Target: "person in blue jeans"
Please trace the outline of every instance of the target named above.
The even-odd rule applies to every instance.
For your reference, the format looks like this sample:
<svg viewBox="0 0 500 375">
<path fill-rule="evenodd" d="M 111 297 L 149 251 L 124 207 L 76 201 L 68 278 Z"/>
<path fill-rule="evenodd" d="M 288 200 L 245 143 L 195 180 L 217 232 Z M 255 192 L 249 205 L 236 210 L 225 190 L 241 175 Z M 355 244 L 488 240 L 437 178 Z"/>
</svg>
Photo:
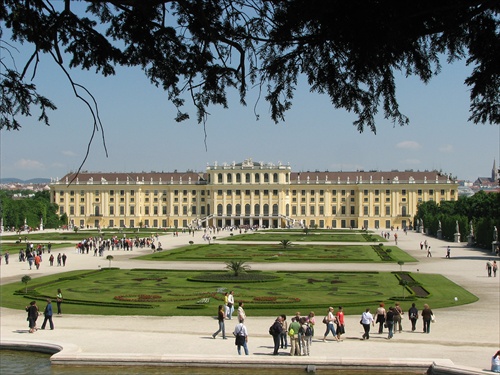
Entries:
<svg viewBox="0 0 500 375">
<path fill-rule="evenodd" d="M 223 305 L 219 305 L 218 312 L 218 319 L 219 329 L 211 336 L 215 339 L 218 334 L 222 332 L 223 339 L 226 339 L 225 330 L 225 323 L 224 321 L 226 317 L 225 310 L 225 306 Z"/>
<path fill-rule="evenodd" d="M 240 356 L 241 354 L 241 348 L 243 347 L 246 356 L 247 355 L 249 354 L 247 343 L 248 341 L 248 332 L 243 320 L 236 325 L 233 334 L 235 337 L 235 344 L 237 347 L 237 351 Z"/>
<path fill-rule="evenodd" d="M 395 310 L 394 307 L 389 307 L 389 308 L 386 315 L 386 323 L 388 330 L 388 339 L 390 339 L 393 337 L 394 333 L 394 314 Z"/>
<path fill-rule="evenodd" d="M 336 318 L 334 314 L 334 308 L 329 306 L 329 310 L 327 315 L 324 320 L 326 324 L 326 330 L 323 339 L 324 342 L 326 342 L 326 338 L 329 333 L 330 332 L 331 332 L 335 341 L 339 341 L 336 333 L 335 326 Z"/>
</svg>

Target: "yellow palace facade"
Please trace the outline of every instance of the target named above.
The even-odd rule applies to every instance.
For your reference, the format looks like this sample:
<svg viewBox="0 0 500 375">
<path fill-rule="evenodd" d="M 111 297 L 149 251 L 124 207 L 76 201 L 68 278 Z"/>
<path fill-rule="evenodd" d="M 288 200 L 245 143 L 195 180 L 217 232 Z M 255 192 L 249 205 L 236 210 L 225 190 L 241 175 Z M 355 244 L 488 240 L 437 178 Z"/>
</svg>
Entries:
<svg viewBox="0 0 500 375">
<path fill-rule="evenodd" d="M 59 214 L 67 214 L 70 225 L 82 227 L 124 227 L 179 228 L 240 226 L 274 228 L 296 227 L 323 228 L 398 228 L 410 227 L 419 203 L 429 201 L 450 201 L 458 199 L 458 184 L 447 176 L 435 171 L 419 171 L 293 172 L 289 165 L 254 162 L 248 159 L 240 163 L 230 163 L 207 165 L 205 172 L 158 172 L 124 173 L 81 172 L 76 176 L 72 173 L 51 182 L 51 201 L 59 206 Z"/>
</svg>

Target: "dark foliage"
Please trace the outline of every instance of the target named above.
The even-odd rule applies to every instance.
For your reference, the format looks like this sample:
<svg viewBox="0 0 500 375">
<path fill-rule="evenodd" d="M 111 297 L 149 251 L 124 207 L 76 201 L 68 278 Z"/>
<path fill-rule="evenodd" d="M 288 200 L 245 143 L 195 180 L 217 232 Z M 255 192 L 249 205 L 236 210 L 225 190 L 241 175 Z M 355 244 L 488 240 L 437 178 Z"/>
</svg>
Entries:
<svg viewBox="0 0 500 375">
<path fill-rule="evenodd" d="M 87 0 L 78 2 L 67 0 L 4 0 L 0 5 L 2 64 L 0 83 L 2 91 L 0 129 L 20 129 L 22 117 L 31 115 L 34 108 L 40 111 L 39 119 L 49 125 L 47 111 L 55 109 L 55 104 L 39 93 L 31 80 L 36 74 L 40 57 L 47 53 L 62 70 L 77 97 L 85 102 L 94 117 L 94 129 L 101 127 L 97 105 L 86 88 L 72 79 L 68 69 L 76 67 L 95 71 L 105 76 L 114 75 L 116 66 L 140 67 L 151 83 L 165 90 L 170 100 L 178 109 L 176 120 L 181 122 L 190 116 L 182 109 L 187 99 L 195 105 L 198 122 L 206 121 L 209 105 L 227 106 L 227 89 L 237 89 L 243 105 L 249 88 L 255 87 L 270 104 L 272 120 L 282 121 L 286 111 L 290 109 L 299 77 L 305 77 L 311 91 L 329 95 L 333 106 L 353 112 L 358 116 L 354 124 L 361 133 L 366 128 L 376 132 L 375 116 L 380 109 L 385 117 L 400 125 L 408 124 L 408 118 L 400 111 L 396 96 L 395 75 L 416 76 L 425 83 L 440 72 L 443 63 L 464 60 L 474 69 L 465 82 L 470 88 L 470 120 L 476 123 L 500 124 L 500 55 L 499 20 L 500 2 L 495 0 L 390 1 L 358 0 L 291 0 L 287 1 L 241 0 L 228 1 L 206 0 Z M 25 61 L 16 61 L 15 42 L 32 47 L 31 54 Z M 14 44 L 3 38 L 7 31 Z"/>
</svg>

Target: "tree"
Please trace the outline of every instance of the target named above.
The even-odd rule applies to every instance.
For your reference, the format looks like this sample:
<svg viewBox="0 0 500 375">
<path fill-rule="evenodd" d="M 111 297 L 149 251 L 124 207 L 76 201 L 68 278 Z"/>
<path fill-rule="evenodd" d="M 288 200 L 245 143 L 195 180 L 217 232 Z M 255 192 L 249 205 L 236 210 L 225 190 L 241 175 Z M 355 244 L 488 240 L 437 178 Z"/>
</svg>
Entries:
<svg viewBox="0 0 500 375">
<path fill-rule="evenodd" d="M 111 255 L 109 255 L 105 258 L 109 261 L 109 265 L 108 268 L 112 267 L 111 266 L 111 261 L 115 258 Z"/>
<path fill-rule="evenodd" d="M 398 265 L 400 266 L 400 272 L 402 272 L 402 266 L 404 265 L 404 261 L 400 261 L 402 260 L 398 261 Z"/>
<path fill-rule="evenodd" d="M 403 292 L 403 297 L 401 298 L 405 299 L 405 292 L 406 286 L 407 288 L 410 284 L 410 282 L 408 280 L 404 279 L 400 279 L 399 284 L 400 285 L 402 286 Z"/>
<path fill-rule="evenodd" d="M 25 294 L 27 294 L 27 288 L 28 282 L 32 281 L 31 280 L 31 277 L 27 275 L 23 276 L 21 281 L 25 284 Z"/>
<path fill-rule="evenodd" d="M 243 261 L 228 261 L 225 268 L 233 272 L 234 276 L 238 277 L 240 273 L 250 270 L 250 266 L 245 264 L 247 262 Z"/>
<path fill-rule="evenodd" d="M 49 125 L 48 112 L 57 106 L 37 91 L 31 80 L 39 73 L 36 69 L 42 55 L 48 55 L 67 78 L 77 98 L 83 101 L 93 116 L 94 134 L 102 126 L 93 96 L 82 84 L 72 79 L 68 69 L 78 67 L 95 71 L 105 76 L 115 75 L 115 66 L 140 67 L 153 85 L 163 88 L 178 111 L 176 121 L 184 121 L 190 115 L 182 109 L 187 99 L 195 105 L 198 122 L 206 121 L 210 105 L 228 106 L 227 90 L 236 89 L 244 106 L 249 89 L 255 87 L 270 104 L 272 120 L 279 123 L 291 106 L 299 79 L 305 77 L 311 91 L 329 96 L 333 106 L 356 113 L 355 127 L 361 132 L 368 128 L 376 132 L 375 116 L 381 109 L 385 117 L 400 125 L 407 125 L 410 120 L 400 111 L 396 96 L 395 75 L 416 76 L 425 83 L 440 72 L 443 63 L 465 60 L 474 69 L 464 83 L 470 87 L 470 119 L 475 123 L 500 123 L 499 2 L 494 0 L 443 0 L 438 3 L 427 1 L 319 0 L 315 1 L 301 0 L 277 1 L 253 0 L 218 1 L 214 0 L 181 1 L 169 0 L 87 0 L 80 2 L 53 0 L 5 0 L 0 4 L 1 37 L 8 31 L 12 43 L 3 40 L 0 47 L 4 50 L 0 84 L 2 91 L 0 129 L 20 129 L 20 121 L 37 109 L 40 113 L 39 120 Z M 15 42 L 32 47 L 32 53 L 24 62 L 16 61 Z"/>
<path fill-rule="evenodd" d="M 289 240 L 281 240 L 280 242 L 281 246 L 285 249 L 293 243 Z"/>
</svg>

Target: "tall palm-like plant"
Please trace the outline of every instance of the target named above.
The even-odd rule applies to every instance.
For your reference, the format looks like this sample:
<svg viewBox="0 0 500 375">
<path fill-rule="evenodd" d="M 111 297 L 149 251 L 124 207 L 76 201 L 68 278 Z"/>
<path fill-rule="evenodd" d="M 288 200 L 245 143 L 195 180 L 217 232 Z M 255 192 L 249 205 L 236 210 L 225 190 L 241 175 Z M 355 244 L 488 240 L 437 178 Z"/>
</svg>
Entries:
<svg viewBox="0 0 500 375">
<path fill-rule="evenodd" d="M 105 258 L 109 261 L 109 265 L 108 268 L 112 267 L 111 266 L 111 261 L 115 258 L 111 255 L 109 255 Z"/>
<path fill-rule="evenodd" d="M 225 268 L 233 272 L 235 277 L 237 277 L 240 273 L 248 271 L 250 268 L 250 266 L 245 264 L 247 262 L 243 261 L 228 261 Z"/>
<path fill-rule="evenodd" d="M 281 240 L 280 242 L 281 246 L 285 249 L 293 243 L 289 240 Z"/>
</svg>

